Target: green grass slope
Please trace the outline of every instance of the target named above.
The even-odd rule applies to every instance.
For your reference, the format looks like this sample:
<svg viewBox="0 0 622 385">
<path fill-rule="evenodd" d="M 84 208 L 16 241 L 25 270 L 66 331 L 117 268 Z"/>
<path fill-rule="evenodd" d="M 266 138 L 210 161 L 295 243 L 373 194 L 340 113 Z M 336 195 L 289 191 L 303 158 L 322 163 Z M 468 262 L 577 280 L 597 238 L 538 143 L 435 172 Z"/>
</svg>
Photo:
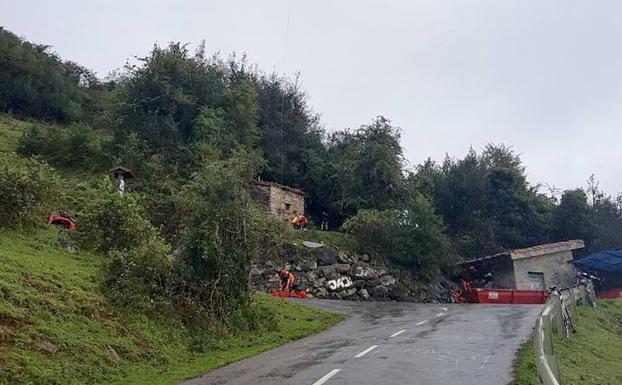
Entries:
<svg viewBox="0 0 622 385">
<path fill-rule="evenodd" d="M 20 120 L 14 118 L 9 115 L 4 114 L 0 114 L 0 152 L 10 152 L 16 150 L 19 139 L 30 123 Z"/>
<path fill-rule="evenodd" d="M 212 369 L 319 331 L 339 321 L 341 317 L 285 301 L 260 295 L 255 298 L 258 305 L 275 313 L 277 322 L 272 332 L 216 337 L 214 333 L 206 332 L 202 338 L 209 341 L 207 351 L 195 352 L 191 347 L 197 336 L 192 336 L 175 317 L 155 319 L 139 313 L 119 312 L 109 306 L 100 290 L 100 268 L 104 257 L 82 252 L 71 254 L 59 246 L 59 232 L 56 228 L 26 234 L 0 230 L 0 384 L 151 384 L 172 384 Z"/>
<path fill-rule="evenodd" d="M 569 339 L 554 337 L 554 348 L 560 363 L 562 385 L 617 385 L 622 384 L 622 365 L 619 360 L 622 355 L 622 300 L 598 301 L 598 307 L 594 309 L 584 306 L 578 307 L 578 314 L 576 322 L 578 332 Z M 515 362 L 515 385 L 539 385 L 536 369 L 533 345 L 531 341 L 522 348 Z"/>
</svg>

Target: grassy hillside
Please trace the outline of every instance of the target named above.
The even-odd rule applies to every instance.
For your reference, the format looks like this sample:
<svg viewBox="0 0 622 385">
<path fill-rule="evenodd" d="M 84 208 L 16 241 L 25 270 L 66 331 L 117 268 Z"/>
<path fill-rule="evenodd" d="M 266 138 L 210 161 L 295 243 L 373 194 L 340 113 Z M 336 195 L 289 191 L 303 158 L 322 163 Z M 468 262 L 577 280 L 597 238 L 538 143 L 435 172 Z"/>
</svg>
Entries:
<svg viewBox="0 0 622 385">
<path fill-rule="evenodd" d="M 622 356 L 622 300 L 610 300 L 608 301 L 600 301 L 596 310 L 583 306 L 578 308 L 577 326 L 578 332 L 569 339 L 554 338 L 554 348 L 560 362 L 563 385 L 618 385 L 622 383 L 622 366 L 619 361 Z M 533 345 L 531 341 L 522 348 L 515 363 L 515 385 L 539 385 L 536 371 Z"/>
<path fill-rule="evenodd" d="M 18 120 L 8 115 L 0 114 L 0 152 L 4 152 L 15 151 L 19 139 L 29 123 L 21 120 Z"/>
<path fill-rule="evenodd" d="M 71 254 L 59 246 L 59 230 L 47 228 L 30 235 L 0 230 L 0 373 L 0 384 L 171 384 L 214 368 L 321 330 L 337 322 L 341 317 L 262 295 L 256 297 L 257 307 L 276 313 L 274 331 L 240 336 L 219 334 L 207 332 L 202 336 L 191 335 L 175 317 L 162 317 L 158 319 L 141 314 L 116 311 L 108 305 L 100 290 L 99 266 L 104 262 L 103 257 L 83 252 Z M 199 341 L 208 348 L 201 353 L 190 347 Z"/>
</svg>

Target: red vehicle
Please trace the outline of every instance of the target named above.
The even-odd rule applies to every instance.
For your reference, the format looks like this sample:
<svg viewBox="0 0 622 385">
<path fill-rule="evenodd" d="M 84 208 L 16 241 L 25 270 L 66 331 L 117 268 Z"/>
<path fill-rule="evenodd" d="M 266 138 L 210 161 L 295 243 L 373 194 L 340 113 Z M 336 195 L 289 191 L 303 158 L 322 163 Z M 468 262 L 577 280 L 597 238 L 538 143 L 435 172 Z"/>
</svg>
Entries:
<svg viewBox="0 0 622 385">
<path fill-rule="evenodd" d="M 66 214 L 62 213 L 58 213 L 56 214 L 50 214 L 48 217 L 48 224 L 52 224 L 66 229 L 70 231 L 75 231 L 76 227 L 76 221 L 70 216 Z"/>
</svg>

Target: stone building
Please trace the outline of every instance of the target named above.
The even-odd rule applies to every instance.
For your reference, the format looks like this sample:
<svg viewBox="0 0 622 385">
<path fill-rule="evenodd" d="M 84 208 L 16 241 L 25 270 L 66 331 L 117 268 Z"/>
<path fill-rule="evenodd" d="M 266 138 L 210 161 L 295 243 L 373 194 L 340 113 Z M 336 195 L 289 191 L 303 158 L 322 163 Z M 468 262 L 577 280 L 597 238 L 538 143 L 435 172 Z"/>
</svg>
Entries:
<svg viewBox="0 0 622 385">
<path fill-rule="evenodd" d="M 474 266 L 480 271 L 493 273 L 494 288 L 503 288 L 525 290 L 545 290 L 552 286 L 566 288 L 574 285 L 576 272 L 573 262 L 573 250 L 584 249 L 584 242 L 580 240 L 571 240 L 562 242 L 539 245 L 522 249 L 516 249 L 485 257 L 472 260 L 465 263 Z"/>
<path fill-rule="evenodd" d="M 304 193 L 302 190 L 285 186 L 273 182 L 269 182 L 254 180 L 252 196 L 258 204 L 268 212 L 276 217 L 282 218 L 290 221 L 294 216 L 305 213 Z"/>
</svg>

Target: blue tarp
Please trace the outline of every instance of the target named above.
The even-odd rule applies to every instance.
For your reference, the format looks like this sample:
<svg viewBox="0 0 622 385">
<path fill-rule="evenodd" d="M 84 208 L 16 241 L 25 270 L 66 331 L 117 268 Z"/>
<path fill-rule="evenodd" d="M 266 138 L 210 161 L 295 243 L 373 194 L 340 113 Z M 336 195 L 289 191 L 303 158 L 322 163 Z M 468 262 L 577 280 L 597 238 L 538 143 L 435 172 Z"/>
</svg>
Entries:
<svg viewBox="0 0 622 385">
<path fill-rule="evenodd" d="M 622 272 L 622 248 L 617 250 L 608 250 L 595 253 L 575 261 L 574 264 L 578 266 L 588 268 L 594 270 L 608 272 Z"/>
</svg>

